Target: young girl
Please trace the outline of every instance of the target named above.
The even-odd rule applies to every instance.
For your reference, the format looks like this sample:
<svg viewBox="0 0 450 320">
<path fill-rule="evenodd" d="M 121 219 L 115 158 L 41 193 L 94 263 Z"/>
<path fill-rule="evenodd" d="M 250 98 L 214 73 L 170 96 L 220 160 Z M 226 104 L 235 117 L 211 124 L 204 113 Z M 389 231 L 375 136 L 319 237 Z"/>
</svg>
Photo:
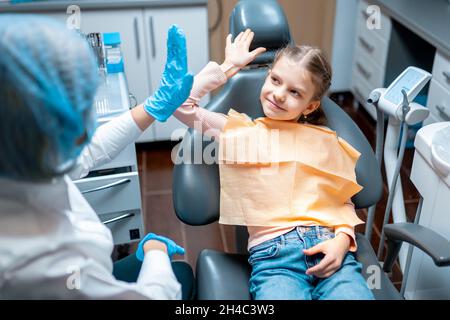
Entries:
<svg viewBox="0 0 450 320">
<path fill-rule="evenodd" d="M 265 116 L 253 121 L 245 115 L 232 110 L 227 115 L 211 112 L 198 106 L 198 102 L 205 94 L 223 84 L 243 67 L 255 59 L 266 48 L 248 49 L 255 34 L 248 29 L 231 41 L 231 34 L 227 38 L 224 63 L 220 65 L 211 61 L 195 78 L 190 97 L 173 115 L 193 129 L 196 122 L 202 125 L 194 128 L 220 141 L 221 223 L 247 225 L 249 233 L 249 262 L 252 266 L 250 291 L 254 299 L 374 299 L 361 274 L 361 265 L 356 261 L 353 253 L 356 249 L 354 226 L 363 222 L 357 217 L 350 198 L 362 188 L 356 183 L 355 166 L 360 154 L 331 130 L 321 125 L 322 114 L 319 103 L 331 84 L 331 67 L 320 50 L 309 46 L 286 47 L 278 53 L 261 90 L 260 100 Z M 231 155 L 225 150 L 235 138 L 247 139 L 275 130 L 279 138 L 275 143 L 267 142 L 264 147 L 257 146 L 256 154 L 263 159 L 256 160 L 247 155 L 248 147 L 239 155 Z M 274 163 L 278 164 L 276 174 L 263 174 L 260 169 Z M 270 154 L 269 149 L 279 151 L 276 155 Z M 238 164 L 241 160 L 248 165 Z"/>
</svg>

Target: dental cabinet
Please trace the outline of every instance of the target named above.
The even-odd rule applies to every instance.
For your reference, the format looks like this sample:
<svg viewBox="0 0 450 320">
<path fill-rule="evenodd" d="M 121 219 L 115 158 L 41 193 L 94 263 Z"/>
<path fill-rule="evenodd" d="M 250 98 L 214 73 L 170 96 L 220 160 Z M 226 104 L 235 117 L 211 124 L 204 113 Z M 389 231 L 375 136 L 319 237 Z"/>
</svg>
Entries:
<svg viewBox="0 0 450 320">
<path fill-rule="evenodd" d="M 110 229 L 113 236 L 114 244 L 121 244 L 138 241 L 144 232 L 141 205 L 141 200 L 135 144 L 130 144 L 115 158 L 106 164 L 92 169 L 87 177 L 73 181 L 104 224 Z M 117 116 L 129 110 L 129 94 L 126 79 L 123 72 L 108 74 L 97 92 L 94 103 L 99 127 Z"/>
<path fill-rule="evenodd" d="M 180 0 L 146 1 L 142 0 L 126 1 L 108 1 L 82 0 L 80 1 L 48 1 L 17 4 L 0 4 L 0 12 L 37 13 L 53 17 L 64 23 L 73 22 L 76 12 L 73 5 L 79 6 L 80 12 L 79 18 L 80 30 L 84 33 L 93 33 L 120 32 L 122 42 L 121 46 L 132 107 L 136 104 L 140 104 L 158 88 L 166 58 L 166 48 L 167 30 L 171 24 L 176 24 L 184 30 L 187 38 L 188 66 L 190 71 L 196 74 L 209 62 L 208 19 L 207 0 Z M 172 116 L 164 123 L 156 122 L 145 131 L 137 142 L 144 142 L 170 140 L 174 132 L 177 139 L 183 135 L 187 127 Z M 205 97 L 201 103 L 202 106 L 207 103 L 209 97 Z"/>
<path fill-rule="evenodd" d="M 433 66 L 431 84 L 430 82 L 429 96 L 427 106 L 430 110 L 430 117 L 424 121 L 424 125 L 435 122 L 450 121 L 450 58 L 447 58 L 439 52 L 437 51 Z M 450 21 L 449 23 L 449 29 L 450 27 Z"/>
<path fill-rule="evenodd" d="M 375 121 L 376 119 L 376 109 L 365 101 L 370 93 L 375 88 L 387 87 L 407 66 L 415 66 L 432 73 L 432 81 L 419 93 L 418 102 L 429 107 L 431 114 L 425 121 L 423 125 L 450 120 L 450 31 L 450 3 L 444 0 L 425 1 L 417 0 L 398 0 L 394 1 L 380 0 L 359 0 L 357 7 L 356 28 L 353 51 L 352 74 L 350 88 L 356 100 L 355 107 L 361 104 Z"/>
<path fill-rule="evenodd" d="M 376 119 L 376 109 L 365 101 L 373 89 L 384 87 L 384 80 L 389 41 L 392 27 L 391 21 L 384 13 L 380 11 L 380 28 L 369 29 L 367 25 L 372 26 L 371 22 L 366 23 L 370 16 L 367 10 L 369 3 L 360 0 L 357 10 L 355 43 L 353 54 L 353 59 L 351 89 L 357 101 L 366 109 L 373 119 Z M 376 27 L 375 22 L 373 27 Z"/>
<path fill-rule="evenodd" d="M 423 198 L 422 206 L 418 223 L 429 228 L 450 240 L 450 141 L 450 122 L 439 122 L 425 126 L 418 131 L 415 141 L 415 151 L 411 173 L 411 180 Z M 409 271 L 406 278 L 405 295 L 406 299 L 450 299 L 450 268 L 446 267 L 438 268 L 430 258 L 419 249 L 414 248 Z"/>
</svg>

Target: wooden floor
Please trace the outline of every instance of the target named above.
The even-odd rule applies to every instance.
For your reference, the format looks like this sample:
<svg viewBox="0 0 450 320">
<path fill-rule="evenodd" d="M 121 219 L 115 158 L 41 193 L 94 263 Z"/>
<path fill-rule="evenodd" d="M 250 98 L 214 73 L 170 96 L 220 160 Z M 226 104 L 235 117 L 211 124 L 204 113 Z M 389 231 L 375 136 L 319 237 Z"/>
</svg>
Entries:
<svg viewBox="0 0 450 320">
<path fill-rule="evenodd" d="M 145 231 L 159 234 L 169 237 L 186 249 L 185 257 L 176 257 L 175 260 L 186 260 L 195 269 L 197 256 L 202 249 L 209 248 L 231 252 L 236 252 L 234 241 L 234 227 L 220 225 L 216 222 L 206 226 L 188 226 L 178 220 L 173 209 L 172 200 L 172 174 L 173 164 L 171 160 L 171 152 L 176 143 L 150 143 L 137 145 L 137 151 Z M 375 145 L 375 122 L 361 106 L 357 111 L 353 107 L 353 97 L 349 94 L 331 96 L 354 120 L 364 133 L 374 148 Z M 419 194 L 409 179 L 414 151 L 408 148 L 405 153 L 403 166 L 401 172 L 406 209 L 409 221 L 413 221 L 419 199 Z M 383 198 L 377 206 L 375 224 L 371 241 L 373 247 L 377 250 L 380 237 L 380 233 L 387 197 L 387 186 L 385 185 Z M 402 276 L 397 263 L 392 276 L 392 280 L 396 286 L 400 286 Z M 358 210 L 357 214 L 361 219 L 366 220 L 367 210 Z M 364 226 L 358 226 L 356 231 L 364 233 Z M 134 251 L 135 245 L 128 248 L 130 252 Z"/>
</svg>

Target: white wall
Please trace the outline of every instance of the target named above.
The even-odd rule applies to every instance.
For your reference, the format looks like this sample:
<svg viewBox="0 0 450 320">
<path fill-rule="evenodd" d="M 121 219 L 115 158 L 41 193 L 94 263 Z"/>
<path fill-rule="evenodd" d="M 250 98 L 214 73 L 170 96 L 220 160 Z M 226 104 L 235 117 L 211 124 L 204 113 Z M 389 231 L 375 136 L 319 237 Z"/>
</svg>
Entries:
<svg viewBox="0 0 450 320">
<path fill-rule="evenodd" d="M 356 21 L 358 0 L 336 0 L 336 11 L 332 47 L 332 57 L 331 61 L 333 72 L 333 78 L 330 92 L 349 91 L 350 87 L 352 71 L 352 66 L 353 52 L 356 30 Z"/>
</svg>

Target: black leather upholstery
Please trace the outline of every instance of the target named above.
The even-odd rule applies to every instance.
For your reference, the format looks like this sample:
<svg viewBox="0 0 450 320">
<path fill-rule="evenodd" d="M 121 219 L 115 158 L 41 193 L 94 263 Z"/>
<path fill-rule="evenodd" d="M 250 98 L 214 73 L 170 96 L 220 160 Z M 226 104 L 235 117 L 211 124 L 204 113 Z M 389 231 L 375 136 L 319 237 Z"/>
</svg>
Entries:
<svg viewBox="0 0 450 320">
<path fill-rule="evenodd" d="M 356 240 L 358 245 L 358 249 L 355 255 L 357 261 L 361 263 L 363 267 L 362 274 L 367 281 L 376 300 L 398 300 L 403 299 L 388 277 L 383 271 L 379 263 L 376 255 L 369 241 L 361 234 L 356 234 Z"/>
<path fill-rule="evenodd" d="M 182 286 L 182 300 L 193 300 L 196 295 L 196 282 L 194 276 L 193 271 L 190 265 L 184 261 L 173 261 L 172 266 L 175 276 Z"/>
<path fill-rule="evenodd" d="M 268 50 L 256 58 L 251 64 L 260 64 L 271 63 L 277 50 L 286 45 L 293 42 L 292 40 L 287 20 L 282 9 L 278 4 L 276 0 L 268 0 L 264 1 L 256 0 L 239 1 L 234 8 L 230 16 L 230 33 L 235 37 L 242 31 L 250 28 L 255 32 L 255 36 L 252 42 L 250 49 L 252 50 L 259 47 L 264 47 Z"/>
<path fill-rule="evenodd" d="M 196 272 L 198 296 L 196 297 L 200 300 L 250 300 L 250 294 L 248 288 L 248 283 L 251 270 L 250 266 L 247 261 L 247 255 L 239 254 L 229 254 L 213 250 L 207 249 L 201 252 L 197 264 Z"/>
<path fill-rule="evenodd" d="M 213 250 L 207 249 L 202 251 L 198 259 L 196 276 L 198 293 L 197 298 L 200 300 L 250 300 L 250 296 L 248 286 L 251 270 L 250 266 L 247 261 L 249 255 L 243 254 L 230 254 Z M 373 294 L 376 300 L 398 300 L 403 299 L 388 277 L 383 271 L 370 244 L 363 235 L 357 233 L 358 250 L 356 254 L 356 259 L 363 265 L 362 274 L 371 288 Z"/>
</svg>

